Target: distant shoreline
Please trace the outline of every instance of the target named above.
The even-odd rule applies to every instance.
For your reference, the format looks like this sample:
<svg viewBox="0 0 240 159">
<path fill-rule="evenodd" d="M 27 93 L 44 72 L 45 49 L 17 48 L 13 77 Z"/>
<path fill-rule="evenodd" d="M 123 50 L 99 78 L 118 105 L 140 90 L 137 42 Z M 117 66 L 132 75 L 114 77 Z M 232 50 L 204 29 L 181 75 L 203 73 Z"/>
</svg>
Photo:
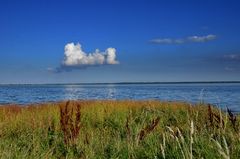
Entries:
<svg viewBox="0 0 240 159">
<path fill-rule="evenodd" d="M 0 84 L 0 86 L 3 85 L 107 85 L 114 84 L 118 85 L 131 84 L 213 84 L 230 83 L 240 83 L 240 81 L 181 81 L 179 82 L 111 82 L 95 83 L 39 83 L 33 84 L 35 83 L 19 83 L 21 84 L 14 83 L 4 84 Z"/>
</svg>

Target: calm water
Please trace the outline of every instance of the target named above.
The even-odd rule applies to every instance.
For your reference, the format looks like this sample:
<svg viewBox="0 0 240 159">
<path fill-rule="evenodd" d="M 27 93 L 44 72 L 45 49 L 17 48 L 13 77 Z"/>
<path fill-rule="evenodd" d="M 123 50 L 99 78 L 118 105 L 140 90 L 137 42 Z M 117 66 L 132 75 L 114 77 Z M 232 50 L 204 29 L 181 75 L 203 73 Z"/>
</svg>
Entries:
<svg viewBox="0 0 240 159">
<path fill-rule="evenodd" d="M 87 84 L 75 84 L 53 85 L 0 85 L 0 104 L 5 104 L 14 103 L 21 104 L 38 103 L 43 102 L 64 100 L 71 99 L 135 99 L 139 100 L 148 99 L 156 99 L 170 101 L 181 101 L 194 102 L 192 103 L 203 101 L 209 103 L 215 104 L 221 107 L 229 106 L 232 110 L 240 112 L 240 83 L 200 83 L 196 84 L 197 83 L 193 84 L 93 84 L 95 85 Z"/>
</svg>

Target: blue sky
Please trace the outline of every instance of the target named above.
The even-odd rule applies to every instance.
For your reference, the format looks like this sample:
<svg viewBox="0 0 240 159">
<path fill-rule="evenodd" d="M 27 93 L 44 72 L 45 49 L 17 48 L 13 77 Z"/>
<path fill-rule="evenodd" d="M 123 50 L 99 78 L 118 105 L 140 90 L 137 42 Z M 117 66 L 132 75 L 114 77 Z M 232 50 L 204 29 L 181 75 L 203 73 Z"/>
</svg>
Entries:
<svg viewBox="0 0 240 159">
<path fill-rule="evenodd" d="M 79 82 L 123 82 L 146 81 L 209 81 L 240 80 L 240 19 L 240 2 L 231 0 L 221 1 L 208 0 L 194 1 L 165 0 L 127 1 L 94 1 L 90 0 L 80 1 L 33 1 L 16 1 L 0 1 L 0 83 L 56 83 Z"/>
</svg>

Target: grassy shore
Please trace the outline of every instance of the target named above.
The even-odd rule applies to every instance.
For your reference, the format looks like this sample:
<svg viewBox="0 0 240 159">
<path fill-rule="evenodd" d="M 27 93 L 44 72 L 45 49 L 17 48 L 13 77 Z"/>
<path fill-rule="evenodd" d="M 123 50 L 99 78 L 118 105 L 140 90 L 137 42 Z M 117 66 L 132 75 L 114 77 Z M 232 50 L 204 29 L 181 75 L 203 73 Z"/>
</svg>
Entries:
<svg viewBox="0 0 240 159">
<path fill-rule="evenodd" d="M 149 101 L 69 101 L 58 103 L 24 107 L 14 106 L 0 106 L 0 158 L 67 158 L 131 158 L 135 159 L 148 158 L 184 158 L 188 159 L 195 158 L 223 158 L 227 159 L 232 158 L 240 158 L 240 115 L 236 116 L 229 111 L 228 114 L 210 106 L 202 105 L 191 106 L 189 103 Z"/>
</svg>

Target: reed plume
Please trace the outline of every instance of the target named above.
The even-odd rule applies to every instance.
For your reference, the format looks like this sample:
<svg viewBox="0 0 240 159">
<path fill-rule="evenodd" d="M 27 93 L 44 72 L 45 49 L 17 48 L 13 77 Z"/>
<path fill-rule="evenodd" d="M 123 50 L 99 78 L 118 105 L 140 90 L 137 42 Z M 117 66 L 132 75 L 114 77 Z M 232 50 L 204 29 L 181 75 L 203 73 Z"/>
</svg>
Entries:
<svg viewBox="0 0 240 159">
<path fill-rule="evenodd" d="M 138 136 L 138 140 L 140 141 L 144 139 L 146 136 L 148 134 L 153 131 L 159 122 L 160 121 L 160 117 L 155 118 L 157 119 L 152 120 L 151 124 L 146 126 L 146 127 L 141 130 Z"/>
<path fill-rule="evenodd" d="M 64 141 L 66 145 L 73 144 L 74 144 L 79 134 L 81 126 L 81 106 L 78 102 L 76 106 L 77 107 L 70 106 L 70 101 L 68 101 L 67 100 L 66 105 L 61 105 L 60 108 L 60 121 L 61 129 L 63 133 L 64 137 Z M 75 112 L 74 110 L 75 107 Z"/>
</svg>

